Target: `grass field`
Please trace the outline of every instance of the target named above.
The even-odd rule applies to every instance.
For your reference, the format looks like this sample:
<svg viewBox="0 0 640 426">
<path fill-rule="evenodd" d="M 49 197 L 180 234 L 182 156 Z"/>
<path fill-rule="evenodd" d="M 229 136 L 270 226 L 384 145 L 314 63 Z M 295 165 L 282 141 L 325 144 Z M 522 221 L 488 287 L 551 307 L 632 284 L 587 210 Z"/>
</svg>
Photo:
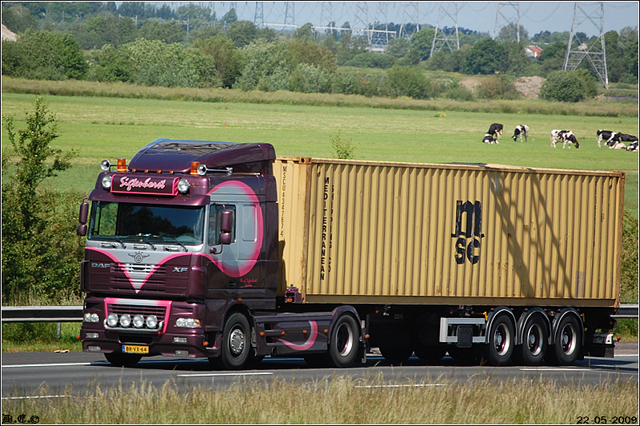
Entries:
<svg viewBox="0 0 640 426">
<path fill-rule="evenodd" d="M 363 160 L 444 163 L 458 162 L 491 163 L 550 168 L 616 170 L 627 172 L 626 198 L 625 207 L 638 217 L 638 153 L 596 147 L 596 129 L 607 129 L 636 134 L 638 127 L 638 117 L 592 117 L 573 115 L 508 114 L 448 111 L 439 114 L 432 111 L 351 107 L 331 107 L 271 104 L 224 103 L 70 96 L 46 96 L 49 105 L 60 121 L 60 136 L 53 145 L 66 150 L 74 148 L 79 152 L 73 168 L 51 183 L 58 186 L 88 191 L 93 187 L 101 159 L 130 158 L 144 145 L 158 138 L 208 140 L 239 142 L 267 142 L 273 144 L 278 155 L 290 156 L 335 157 L 329 140 L 338 135 L 344 141 L 350 141 L 355 149 L 355 158 Z M 18 129 L 22 127 L 23 111 L 32 107 L 34 95 L 3 93 L 2 111 L 16 116 Z M 581 143 L 580 149 L 550 148 L 549 137 L 550 129 L 572 129 Z M 504 123 L 505 133 L 499 146 L 480 143 L 484 134 L 492 122 Z M 530 125 L 530 137 L 527 143 L 514 142 L 509 137 L 517 123 Z"/>
</svg>

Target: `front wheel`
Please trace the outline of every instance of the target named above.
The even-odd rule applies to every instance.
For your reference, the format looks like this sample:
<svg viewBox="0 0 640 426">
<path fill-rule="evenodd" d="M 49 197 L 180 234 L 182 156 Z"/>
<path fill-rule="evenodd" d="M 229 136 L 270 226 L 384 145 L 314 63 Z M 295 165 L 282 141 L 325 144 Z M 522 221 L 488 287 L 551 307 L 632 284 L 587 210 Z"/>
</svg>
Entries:
<svg viewBox="0 0 640 426">
<path fill-rule="evenodd" d="M 240 313 L 235 313 L 230 316 L 225 325 L 223 334 L 221 358 L 223 366 L 227 369 L 242 369 L 248 361 L 251 349 L 250 336 L 251 331 L 249 323 L 246 317 Z"/>
<path fill-rule="evenodd" d="M 113 352 L 111 353 L 105 353 L 104 355 L 108 362 L 115 366 L 122 367 L 122 366 L 127 367 L 133 367 L 139 362 L 142 357 L 141 355 L 130 354 L 126 354 L 117 352 Z"/>
<path fill-rule="evenodd" d="M 332 362 L 336 367 L 349 367 L 356 359 L 359 347 L 359 341 L 360 335 L 358 323 L 350 314 L 344 314 L 339 317 L 333 328 L 330 339 L 329 355 Z"/>
</svg>

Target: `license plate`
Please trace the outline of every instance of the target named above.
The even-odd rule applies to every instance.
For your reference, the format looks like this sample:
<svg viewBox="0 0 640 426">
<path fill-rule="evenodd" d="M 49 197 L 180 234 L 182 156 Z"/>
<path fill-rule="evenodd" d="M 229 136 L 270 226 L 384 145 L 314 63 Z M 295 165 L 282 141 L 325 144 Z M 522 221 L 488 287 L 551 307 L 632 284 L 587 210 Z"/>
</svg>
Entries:
<svg viewBox="0 0 640 426">
<path fill-rule="evenodd" d="M 149 352 L 149 347 L 147 346 L 126 345 L 125 345 L 123 345 L 122 348 L 122 352 L 125 353 L 146 354 L 150 353 Z"/>
</svg>

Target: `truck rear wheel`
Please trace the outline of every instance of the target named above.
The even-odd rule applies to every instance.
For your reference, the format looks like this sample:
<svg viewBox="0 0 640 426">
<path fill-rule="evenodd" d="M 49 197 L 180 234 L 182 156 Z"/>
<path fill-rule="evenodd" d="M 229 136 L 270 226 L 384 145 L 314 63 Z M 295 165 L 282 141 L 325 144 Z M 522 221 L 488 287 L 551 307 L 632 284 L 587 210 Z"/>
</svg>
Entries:
<svg viewBox="0 0 640 426">
<path fill-rule="evenodd" d="M 228 369 L 242 369 L 245 365 L 249 357 L 251 348 L 250 339 L 250 335 L 251 331 L 249 323 L 246 317 L 240 313 L 235 313 L 230 316 L 225 325 L 223 334 L 221 358 L 223 366 Z"/>
<path fill-rule="evenodd" d="M 380 351 L 383 356 L 388 360 L 392 362 L 403 362 L 407 360 L 411 357 L 413 353 L 413 349 L 409 348 L 395 347 L 379 347 Z"/>
<path fill-rule="evenodd" d="M 547 351 L 548 333 L 546 325 L 543 320 L 539 315 L 534 315 L 528 319 L 525 325 L 523 339 L 523 344 L 517 348 L 517 358 L 525 365 L 540 365 L 543 361 Z"/>
<path fill-rule="evenodd" d="M 489 365 L 493 365 L 495 366 L 507 364 L 511 359 L 515 342 L 514 339 L 514 326 L 509 317 L 505 315 L 501 315 L 492 323 L 489 336 L 489 342 L 485 349 L 485 357 Z"/>
<path fill-rule="evenodd" d="M 116 352 L 111 353 L 105 353 L 104 355 L 108 362 L 115 366 L 122 367 L 122 366 L 129 367 L 133 367 L 139 362 L 143 355 L 127 354 Z"/>
<path fill-rule="evenodd" d="M 548 349 L 546 360 L 553 365 L 572 365 L 577 360 L 582 344 L 582 335 L 579 322 L 577 318 L 571 315 L 566 315 L 561 321 L 556 333 L 553 346 Z"/>
<path fill-rule="evenodd" d="M 359 347 L 359 338 L 360 336 L 358 322 L 349 314 L 344 314 L 338 318 L 333 328 L 330 339 L 329 355 L 332 362 L 336 367 L 349 367 L 356 359 Z"/>
</svg>

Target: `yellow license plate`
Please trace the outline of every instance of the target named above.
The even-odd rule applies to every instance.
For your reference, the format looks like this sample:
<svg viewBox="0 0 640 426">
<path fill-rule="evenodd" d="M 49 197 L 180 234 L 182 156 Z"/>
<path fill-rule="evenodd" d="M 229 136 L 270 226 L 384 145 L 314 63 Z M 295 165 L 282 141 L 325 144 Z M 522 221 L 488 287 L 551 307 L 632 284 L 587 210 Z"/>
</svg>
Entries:
<svg viewBox="0 0 640 426">
<path fill-rule="evenodd" d="M 123 345 L 122 348 L 122 352 L 125 353 L 148 354 L 149 352 L 149 347 L 147 346 L 126 345 L 125 345 Z"/>
</svg>

